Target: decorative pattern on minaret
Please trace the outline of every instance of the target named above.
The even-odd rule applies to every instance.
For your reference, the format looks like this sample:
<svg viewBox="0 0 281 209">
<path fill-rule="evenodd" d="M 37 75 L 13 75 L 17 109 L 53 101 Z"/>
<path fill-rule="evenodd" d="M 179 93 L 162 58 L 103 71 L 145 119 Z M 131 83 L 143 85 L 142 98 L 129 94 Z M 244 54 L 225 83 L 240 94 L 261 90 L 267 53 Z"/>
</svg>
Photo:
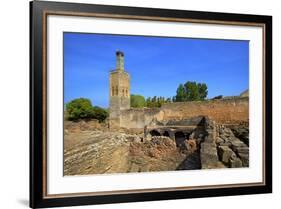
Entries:
<svg viewBox="0 0 281 209">
<path fill-rule="evenodd" d="M 110 99 L 110 126 L 111 128 L 118 127 L 120 124 L 120 111 L 123 110 L 130 109 L 130 78 L 129 74 L 125 71 L 124 66 L 124 53 L 120 51 L 116 51 L 116 69 L 110 72 L 110 93 L 109 91 Z"/>
</svg>

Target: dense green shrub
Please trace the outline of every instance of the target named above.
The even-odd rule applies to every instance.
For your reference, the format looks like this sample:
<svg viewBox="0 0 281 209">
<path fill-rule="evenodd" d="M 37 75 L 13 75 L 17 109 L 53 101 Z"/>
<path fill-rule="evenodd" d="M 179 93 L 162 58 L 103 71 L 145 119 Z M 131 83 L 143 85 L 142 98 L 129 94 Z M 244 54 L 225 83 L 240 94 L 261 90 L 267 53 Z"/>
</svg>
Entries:
<svg viewBox="0 0 281 209">
<path fill-rule="evenodd" d="M 68 117 L 68 120 L 72 120 L 89 119 L 96 119 L 100 122 L 104 121 L 108 116 L 108 114 L 107 110 L 97 106 L 93 107 L 91 102 L 89 99 L 83 98 L 77 98 L 79 99 L 75 99 L 66 104 L 66 109 Z"/>
<path fill-rule="evenodd" d="M 146 100 L 146 107 L 150 108 L 161 107 L 162 105 L 166 103 L 170 103 L 171 102 L 171 98 L 167 98 L 160 96 L 161 97 L 153 96 L 155 97 L 150 98 L 152 97 L 148 97 Z"/>
<path fill-rule="evenodd" d="M 100 122 L 106 121 L 105 120 L 109 115 L 107 110 L 97 106 L 96 106 L 94 107 L 93 108 L 93 118 L 98 120 Z"/>
<path fill-rule="evenodd" d="M 146 102 L 144 97 L 141 95 L 137 95 L 131 94 L 130 99 L 131 107 L 137 108 L 141 108 L 146 106 Z"/>
<path fill-rule="evenodd" d="M 66 104 L 66 108 L 68 115 L 68 120 L 88 119 L 93 117 L 92 105 L 90 100 L 85 98 L 78 98 L 80 99 L 75 99 Z"/>
</svg>

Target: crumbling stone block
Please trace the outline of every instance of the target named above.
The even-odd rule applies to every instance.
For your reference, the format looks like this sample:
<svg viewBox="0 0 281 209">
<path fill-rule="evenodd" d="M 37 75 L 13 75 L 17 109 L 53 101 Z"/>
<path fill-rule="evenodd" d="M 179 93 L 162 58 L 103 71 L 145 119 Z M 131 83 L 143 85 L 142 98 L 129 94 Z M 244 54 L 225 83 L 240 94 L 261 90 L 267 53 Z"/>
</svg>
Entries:
<svg viewBox="0 0 281 209">
<path fill-rule="evenodd" d="M 240 153 L 242 152 L 239 153 L 238 151 L 238 155 L 241 159 L 243 167 L 249 167 L 249 153 Z"/>
<path fill-rule="evenodd" d="M 231 168 L 237 168 L 242 167 L 242 161 L 237 157 L 232 157 L 234 158 L 230 158 L 229 163 Z"/>
<path fill-rule="evenodd" d="M 234 152 L 238 152 L 239 149 L 241 149 L 241 147 L 247 147 L 246 144 L 245 144 L 241 141 L 239 139 L 235 138 L 235 140 L 231 140 L 230 143 L 231 141 L 231 147 Z"/>
<path fill-rule="evenodd" d="M 229 163 L 231 157 L 234 158 L 236 157 L 235 153 L 227 146 L 220 146 L 219 145 L 218 150 L 219 157 L 222 162 L 226 164 L 230 164 Z"/>
<path fill-rule="evenodd" d="M 223 139 L 219 137 L 216 138 L 216 143 L 220 145 L 221 144 L 225 142 L 224 139 Z"/>
<path fill-rule="evenodd" d="M 201 159 L 201 165 L 202 169 L 213 168 L 217 168 L 217 166 L 219 161 L 217 153 L 217 149 L 215 144 L 211 143 L 203 142 L 205 143 L 201 143 L 200 155 Z"/>
</svg>

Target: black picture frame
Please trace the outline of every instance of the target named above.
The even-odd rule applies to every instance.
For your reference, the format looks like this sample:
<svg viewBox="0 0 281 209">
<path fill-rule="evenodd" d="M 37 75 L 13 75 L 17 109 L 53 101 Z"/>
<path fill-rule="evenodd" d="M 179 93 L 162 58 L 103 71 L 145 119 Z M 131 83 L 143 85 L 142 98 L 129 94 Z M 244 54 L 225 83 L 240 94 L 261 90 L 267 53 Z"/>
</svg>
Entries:
<svg viewBox="0 0 281 209">
<path fill-rule="evenodd" d="M 191 11 L 160 9 L 97 5 L 89 4 L 67 3 L 36 1 L 30 2 L 30 207 L 35 208 L 97 204 L 129 202 L 192 198 L 251 194 L 272 193 L 272 16 L 237 14 Z M 48 14 L 56 14 L 56 13 L 78 16 L 85 13 L 92 14 L 124 15 L 136 19 L 143 17 L 184 20 L 185 19 L 218 23 L 231 23 L 235 22 L 247 24 L 260 24 L 264 25 L 265 31 L 264 66 L 265 70 L 264 85 L 264 108 L 265 112 L 264 123 L 264 135 L 266 142 L 264 160 L 265 165 L 264 170 L 265 177 L 263 185 L 242 185 L 238 187 L 228 186 L 221 188 L 184 189 L 178 190 L 147 192 L 107 194 L 100 195 L 54 196 L 46 197 L 46 172 L 43 167 L 46 166 L 45 152 L 46 140 L 46 115 L 46 79 L 44 75 L 44 71 L 46 51 L 44 43 L 44 34 L 47 29 L 44 19 Z"/>
</svg>

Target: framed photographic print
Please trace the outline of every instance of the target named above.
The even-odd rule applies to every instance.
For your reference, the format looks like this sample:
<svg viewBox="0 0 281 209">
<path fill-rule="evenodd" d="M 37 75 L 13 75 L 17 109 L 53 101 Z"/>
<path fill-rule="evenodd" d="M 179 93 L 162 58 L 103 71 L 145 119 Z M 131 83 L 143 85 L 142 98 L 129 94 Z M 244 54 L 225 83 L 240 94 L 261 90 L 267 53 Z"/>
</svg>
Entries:
<svg viewBox="0 0 281 209">
<path fill-rule="evenodd" d="M 272 16 L 267 16 L 159 9 L 35 1 L 30 3 L 30 168 L 30 207 L 46 207 L 145 201 L 247 194 L 270 193 L 272 189 L 272 52 Z"/>
</svg>

